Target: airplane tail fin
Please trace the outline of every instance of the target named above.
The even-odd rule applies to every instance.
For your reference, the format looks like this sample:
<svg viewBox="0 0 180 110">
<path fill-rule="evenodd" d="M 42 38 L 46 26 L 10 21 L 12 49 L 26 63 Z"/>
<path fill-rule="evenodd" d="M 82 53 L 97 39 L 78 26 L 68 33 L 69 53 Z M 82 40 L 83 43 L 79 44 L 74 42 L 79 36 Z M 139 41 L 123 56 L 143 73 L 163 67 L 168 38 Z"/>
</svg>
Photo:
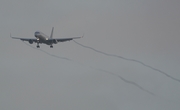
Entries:
<svg viewBox="0 0 180 110">
<path fill-rule="evenodd" d="M 50 38 L 53 38 L 53 33 L 54 27 L 52 27 L 52 29 L 51 33 Z"/>
</svg>

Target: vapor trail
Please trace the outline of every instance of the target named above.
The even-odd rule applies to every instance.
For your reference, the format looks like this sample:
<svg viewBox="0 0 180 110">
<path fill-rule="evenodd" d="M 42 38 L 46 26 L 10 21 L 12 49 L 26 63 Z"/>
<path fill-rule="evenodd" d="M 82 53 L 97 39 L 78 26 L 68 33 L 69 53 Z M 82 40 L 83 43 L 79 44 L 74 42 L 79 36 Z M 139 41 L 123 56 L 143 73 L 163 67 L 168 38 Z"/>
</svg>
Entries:
<svg viewBox="0 0 180 110">
<path fill-rule="evenodd" d="M 91 66 L 89 66 L 87 67 L 89 67 L 98 71 L 99 71 L 113 75 L 119 78 L 126 83 L 132 84 L 133 85 L 137 87 L 143 91 L 144 91 L 154 96 L 155 96 L 155 94 L 145 89 L 139 85 L 134 82 L 126 80 L 126 79 L 119 75 L 115 74 L 111 72 L 109 72 L 105 70 L 95 68 Z M 38 49 L 32 46 L 27 44 L 28 43 L 23 42 L 23 43 L 32 48 L 43 52 L 48 55 L 53 57 L 66 60 L 75 62 L 73 60 L 63 57 L 62 57 L 55 55 L 49 53 L 41 49 Z M 88 65 L 86 65 L 76 62 L 77 63 L 80 65 L 85 66 L 86 66 Z"/>
<path fill-rule="evenodd" d="M 104 72 L 115 76 L 119 78 L 125 82 L 135 86 L 142 90 L 143 91 L 144 91 L 154 96 L 155 96 L 155 94 L 145 89 L 136 83 L 128 80 L 117 74 L 115 74 L 111 72 L 104 70 L 100 69 L 96 69 L 96 70 Z"/>
<path fill-rule="evenodd" d="M 140 64 L 153 70 L 163 74 L 168 77 L 176 81 L 180 82 L 180 79 L 175 78 L 160 70 L 151 66 L 144 63 L 140 61 L 133 59 L 126 58 L 121 56 L 110 54 L 100 51 L 88 46 L 86 46 L 77 42 L 74 40 L 73 40 L 75 43 L 85 48 L 87 48 L 99 53 L 104 54 L 104 55 L 118 58 L 123 59 L 128 61 L 132 61 Z"/>
<path fill-rule="evenodd" d="M 66 60 L 70 61 L 74 61 L 70 59 L 69 59 L 65 57 L 61 57 L 56 55 L 54 55 L 45 51 L 41 49 L 38 49 L 32 46 L 27 44 L 28 43 L 23 42 L 23 43 L 32 48 L 43 52 L 48 55 L 53 57 Z"/>
</svg>

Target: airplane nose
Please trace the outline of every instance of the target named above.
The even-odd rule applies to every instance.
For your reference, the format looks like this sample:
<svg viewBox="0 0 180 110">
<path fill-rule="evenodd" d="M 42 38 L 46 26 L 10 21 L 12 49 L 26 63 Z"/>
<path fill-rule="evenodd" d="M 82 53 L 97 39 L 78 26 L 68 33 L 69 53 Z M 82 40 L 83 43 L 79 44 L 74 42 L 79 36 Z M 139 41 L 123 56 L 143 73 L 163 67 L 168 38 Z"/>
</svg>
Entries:
<svg viewBox="0 0 180 110">
<path fill-rule="evenodd" d="M 39 32 L 35 32 L 34 35 L 36 37 L 41 34 Z"/>
<path fill-rule="evenodd" d="M 37 35 L 38 34 L 34 33 L 34 36 L 37 37 Z"/>
</svg>

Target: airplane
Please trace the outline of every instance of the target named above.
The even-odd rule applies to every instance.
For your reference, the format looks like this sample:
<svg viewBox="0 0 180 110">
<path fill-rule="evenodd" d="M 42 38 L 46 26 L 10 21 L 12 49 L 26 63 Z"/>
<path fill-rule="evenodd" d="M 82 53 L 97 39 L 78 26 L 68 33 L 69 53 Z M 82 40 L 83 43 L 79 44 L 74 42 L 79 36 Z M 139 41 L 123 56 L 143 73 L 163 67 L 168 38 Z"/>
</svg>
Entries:
<svg viewBox="0 0 180 110">
<path fill-rule="evenodd" d="M 10 33 L 10 37 L 14 39 L 19 39 L 23 41 L 27 41 L 31 44 L 33 44 L 33 42 L 37 43 L 37 48 L 40 48 L 39 44 L 45 43 L 44 44 L 50 45 L 50 48 L 53 48 L 53 44 L 57 44 L 58 42 L 62 42 L 69 41 L 75 39 L 82 38 L 84 35 L 82 37 L 78 37 L 64 38 L 53 38 L 53 34 L 54 28 L 53 26 L 52 29 L 50 37 L 39 31 L 36 31 L 34 34 L 34 36 L 37 38 L 26 38 L 12 37 Z"/>
</svg>

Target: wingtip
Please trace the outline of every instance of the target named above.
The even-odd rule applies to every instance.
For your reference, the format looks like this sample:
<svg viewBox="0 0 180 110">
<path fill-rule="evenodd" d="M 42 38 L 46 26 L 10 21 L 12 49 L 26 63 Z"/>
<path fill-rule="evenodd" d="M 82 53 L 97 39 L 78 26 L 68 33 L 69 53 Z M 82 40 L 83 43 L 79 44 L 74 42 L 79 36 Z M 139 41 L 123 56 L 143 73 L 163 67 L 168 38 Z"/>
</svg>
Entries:
<svg viewBox="0 0 180 110">
<path fill-rule="evenodd" d="M 10 34 L 11 39 L 12 37 L 10 32 Z"/>
</svg>

